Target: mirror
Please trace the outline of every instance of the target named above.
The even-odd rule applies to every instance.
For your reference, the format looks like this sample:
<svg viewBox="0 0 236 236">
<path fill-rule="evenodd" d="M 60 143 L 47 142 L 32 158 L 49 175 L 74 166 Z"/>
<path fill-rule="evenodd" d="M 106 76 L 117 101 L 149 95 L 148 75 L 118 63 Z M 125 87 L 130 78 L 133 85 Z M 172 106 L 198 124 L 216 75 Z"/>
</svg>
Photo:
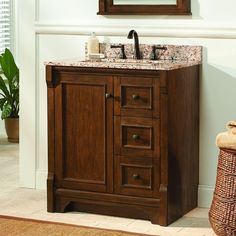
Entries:
<svg viewBox="0 0 236 236">
<path fill-rule="evenodd" d="M 99 0 L 99 10 L 98 14 L 103 15 L 191 15 L 190 4 L 190 0 Z"/>
</svg>

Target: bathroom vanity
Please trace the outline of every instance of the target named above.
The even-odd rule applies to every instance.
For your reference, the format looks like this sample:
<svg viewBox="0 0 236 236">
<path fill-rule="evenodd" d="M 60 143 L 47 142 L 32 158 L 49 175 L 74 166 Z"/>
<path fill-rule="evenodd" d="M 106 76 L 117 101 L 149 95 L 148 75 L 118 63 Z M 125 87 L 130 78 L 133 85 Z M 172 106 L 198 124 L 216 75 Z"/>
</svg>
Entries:
<svg viewBox="0 0 236 236">
<path fill-rule="evenodd" d="M 105 60 L 100 62 L 80 61 L 49 62 L 46 67 L 46 76 L 48 91 L 48 160 L 47 203 L 49 212 L 79 211 L 151 220 L 152 223 L 166 226 L 197 206 L 199 162 L 199 74 L 200 62 L 163 60 L 152 62 L 141 60 Z"/>
</svg>

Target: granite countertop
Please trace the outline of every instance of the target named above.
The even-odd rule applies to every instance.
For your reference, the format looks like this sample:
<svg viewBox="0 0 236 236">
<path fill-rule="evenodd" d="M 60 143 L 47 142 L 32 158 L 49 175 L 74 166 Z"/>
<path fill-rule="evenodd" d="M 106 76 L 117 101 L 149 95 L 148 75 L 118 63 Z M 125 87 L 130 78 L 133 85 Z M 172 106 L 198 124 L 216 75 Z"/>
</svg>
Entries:
<svg viewBox="0 0 236 236">
<path fill-rule="evenodd" d="M 159 60 L 155 61 L 147 60 L 140 60 L 128 59 L 124 60 L 120 59 L 103 59 L 100 61 L 92 61 L 80 59 L 71 59 L 69 60 L 55 61 L 51 62 L 47 62 L 44 64 L 48 65 L 57 66 L 79 67 L 94 68 L 110 68 L 115 69 L 146 70 L 171 70 L 197 65 L 201 63 L 199 61 L 177 60 Z"/>
<path fill-rule="evenodd" d="M 105 59 L 100 59 L 100 61 L 92 61 L 76 58 L 76 59 L 57 61 L 49 62 L 45 63 L 46 65 L 61 66 L 67 66 L 89 68 L 104 68 L 136 70 L 172 70 L 196 65 L 201 64 L 202 60 L 202 46 L 182 45 L 160 45 L 166 50 L 159 50 L 155 52 L 159 59 L 154 61 L 150 59 L 153 52 L 153 45 L 147 44 L 140 44 L 140 50 L 142 53 L 142 60 L 138 60 L 134 59 L 134 49 L 132 44 L 124 44 L 125 54 L 128 59 L 118 59 L 123 57 L 120 48 L 112 48 L 112 44 L 105 43 L 101 43 L 99 50 L 102 55 L 104 55 Z M 85 45 L 85 58 L 88 58 L 87 45 Z"/>
</svg>

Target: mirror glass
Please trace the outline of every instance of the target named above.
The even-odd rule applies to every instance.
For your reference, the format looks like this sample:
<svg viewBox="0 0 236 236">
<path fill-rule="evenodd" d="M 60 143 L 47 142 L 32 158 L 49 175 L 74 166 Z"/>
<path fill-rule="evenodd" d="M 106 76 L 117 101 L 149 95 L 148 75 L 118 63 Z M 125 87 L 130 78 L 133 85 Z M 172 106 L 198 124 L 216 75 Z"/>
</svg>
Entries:
<svg viewBox="0 0 236 236">
<path fill-rule="evenodd" d="M 116 5 L 175 5 L 177 4 L 177 0 L 113 0 L 113 4 Z"/>
</svg>

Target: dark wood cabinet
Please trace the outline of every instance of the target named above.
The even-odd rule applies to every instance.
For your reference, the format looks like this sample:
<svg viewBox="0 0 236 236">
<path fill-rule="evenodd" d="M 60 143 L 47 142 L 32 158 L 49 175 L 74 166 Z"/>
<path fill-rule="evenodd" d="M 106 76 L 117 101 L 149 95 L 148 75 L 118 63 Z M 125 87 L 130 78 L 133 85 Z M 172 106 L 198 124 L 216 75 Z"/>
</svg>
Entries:
<svg viewBox="0 0 236 236">
<path fill-rule="evenodd" d="M 197 206 L 198 172 L 198 147 L 199 97 L 199 65 L 170 71 L 156 71 L 69 67 L 68 66 L 46 66 L 48 93 L 48 174 L 47 187 L 49 212 L 61 212 L 73 210 L 144 219 L 149 219 L 154 223 L 165 225 L 169 224 Z"/>
<path fill-rule="evenodd" d="M 56 159 L 55 164 L 56 185 L 60 187 L 103 192 L 112 192 L 112 179 L 113 173 L 112 169 L 113 137 L 113 104 L 111 100 L 105 99 L 104 94 L 113 92 L 113 84 L 112 77 L 96 76 L 60 73 L 60 83 L 55 88 L 55 133 L 55 146 L 56 144 L 55 155 Z"/>
</svg>

